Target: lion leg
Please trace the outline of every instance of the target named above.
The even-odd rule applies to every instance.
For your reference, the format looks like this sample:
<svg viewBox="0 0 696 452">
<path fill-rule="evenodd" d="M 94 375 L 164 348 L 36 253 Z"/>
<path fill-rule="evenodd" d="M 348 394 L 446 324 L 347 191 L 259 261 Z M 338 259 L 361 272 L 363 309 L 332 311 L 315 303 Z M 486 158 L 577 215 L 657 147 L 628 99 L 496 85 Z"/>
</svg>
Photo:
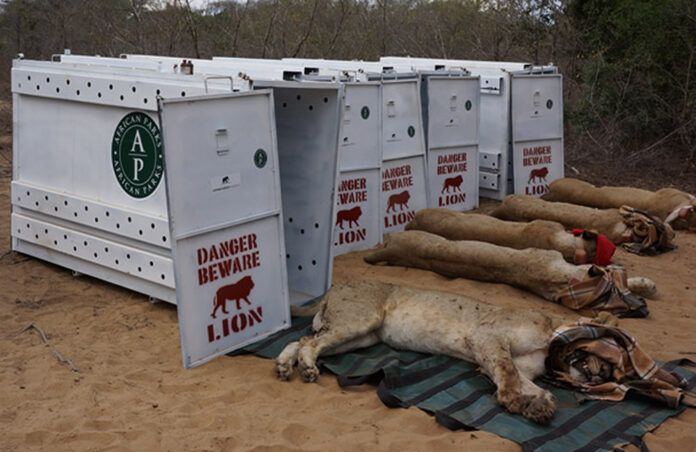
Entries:
<svg viewBox="0 0 696 452">
<path fill-rule="evenodd" d="M 350 323 L 339 323 L 340 327 L 326 329 L 313 336 L 303 337 L 300 341 L 298 355 L 298 367 L 300 374 L 305 382 L 314 382 L 318 379 L 319 371 L 316 365 L 317 358 L 322 354 L 329 354 L 348 351 L 377 343 L 378 339 L 374 331 L 381 323 L 381 319 L 376 316 L 358 316 L 350 318 Z"/>
<path fill-rule="evenodd" d="M 388 262 L 392 255 L 392 251 L 388 247 L 388 243 L 386 243 L 380 248 L 375 249 L 367 254 L 363 257 L 364 261 L 371 264 L 375 264 L 386 261 Z"/>
<path fill-rule="evenodd" d="M 296 341 L 287 344 L 283 350 L 276 359 L 275 372 L 278 379 L 286 381 L 292 376 L 294 365 L 296 365 L 300 343 Z"/>
<path fill-rule="evenodd" d="M 547 390 L 540 387 L 533 382 L 535 378 L 545 373 L 545 362 L 546 352 L 543 350 L 537 350 L 533 352 L 513 358 L 513 362 L 520 375 L 521 391 L 526 402 L 521 412 L 523 416 L 540 424 L 549 424 L 555 413 L 556 405 L 554 396 Z"/>
<path fill-rule="evenodd" d="M 548 423 L 553 416 L 555 409 L 552 396 L 544 394 L 544 390 L 535 385 L 527 378 L 521 375 L 514 363 L 509 346 L 499 341 L 492 340 L 484 340 L 475 344 L 473 348 L 477 363 L 481 366 L 482 371 L 493 380 L 497 387 L 496 399 L 509 413 L 520 414 L 537 423 Z"/>
</svg>

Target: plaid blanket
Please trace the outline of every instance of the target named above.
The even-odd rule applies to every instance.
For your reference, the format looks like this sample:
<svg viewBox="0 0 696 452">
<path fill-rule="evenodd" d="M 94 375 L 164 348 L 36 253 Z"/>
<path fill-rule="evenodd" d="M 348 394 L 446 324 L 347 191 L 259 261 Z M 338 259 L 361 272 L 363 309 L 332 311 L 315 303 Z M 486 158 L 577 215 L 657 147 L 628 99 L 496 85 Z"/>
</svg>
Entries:
<svg viewBox="0 0 696 452">
<path fill-rule="evenodd" d="M 624 268 L 617 265 L 611 265 L 607 267 L 591 266 L 584 280 L 569 283 L 567 287 L 557 292 L 554 300 L 573 310 L 590 309 L 597 311 L 601 310 L 608 311 L 619 317 L 646 317 L 649 313 L 644 299 L 631 293 L 627 286 L 627 276 Z"/>
<path fill-rule="evenodd" d="M 647 212 L 624 205 L 619 210 L 623 218 L 624 224 L 629 228 L 626 232 L 625 237 L 626 242 L 622 246 L 629 252 L 641 255 L 654 255 L 669 251 L 676 247 L 671 243 L 675 236 L 675 233 L 670 225 L 648 214 Z"/>
<path fill-rule="evenodd" d="M 390 407 L 404 407 L 415 406 L 434 416 L 437 422 L 449 429 L 484 430 L 519 443 L 524 451 L 613 450 L 615 446 L 629 443 L 642 446 L 642 435 L 656 428 L 669 417 L 682 412 L 686 407 L 682 405 L 675 409 L 640 398 L 628 397 L 620 403 L 598 400 L 590 400 L 579 403 L 574 392 L 542 382 L 536 382 L 552 392 L 557 401 L 557 411 L 550 424 L 544 426 L 536 424 L 519 415 L 508 414 L 496 401 L 494 385 L 480 373 L 476 364 L 441 355 L 430 355 L 393 349 L 382 343 L 370 347 L 335 356 L 319 357 L 318 366 L 337 375 L 340 386 L 348 386 L 366 383 L 377 385 L 377 394 L 384 404 Z M 311 333 L 312 317 L 294 318 L 291 327 L 246 348 L 245 352 L 268 358 L 275 358 L 287 344 Z M 696 374 L 680 366 L 696 364 L 688 360 L 666 362 L 664 367 L 687 379 L 691 388 L 696 384 Z"/>
<path fill-rule="evenodd" d="M 687 394 L 683 390 L 688 387 L 686 379 L 660 368 L 637 344 L 634 338 L 620 328 L 591 323 L 580 322 L 559 327 L 555 330 L 549 348 L 546 364 L 549 381 L 581 393 L 585 398 L 618 401 L 623 400 L 627 392 L 634 391 L 638 394 L 660 402 L 671 408 L 677 408 Z M 594 357 L 594 369 L 589 369 L 589 357 Z"/>
</svg>

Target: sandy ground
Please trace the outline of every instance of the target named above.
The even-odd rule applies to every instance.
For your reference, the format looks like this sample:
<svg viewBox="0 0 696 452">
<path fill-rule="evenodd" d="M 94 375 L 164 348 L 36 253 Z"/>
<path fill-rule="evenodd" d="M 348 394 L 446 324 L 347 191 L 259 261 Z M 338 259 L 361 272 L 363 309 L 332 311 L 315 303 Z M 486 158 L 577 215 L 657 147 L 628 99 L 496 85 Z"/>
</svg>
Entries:
<svg viewBox="0 0 696 452">
<path fill-rule="evenodd" d="M 438 425 L 432 417 L 417 409 L 390 409 L 382 405 L 371 386 L 341 389 L 333 376 L 323 375 L 317 384 L 303 384 L 298 377 L 285 384 L 274 379 L 272 361 L 250 356 L 222 357 L 193 370 L 182 369 L 176 311 L 172 305 L 148 303 L 145 296 L 84 276 L 74 277 L 69 270 L 10 252 L 9 136 L 0 136 L 0 317 L 0 449 L 4 451 L 25 450 L 361 450 L 487 450 L 520 450 L 517 444 L 485 432 L 452 432 Z M 654 258 L 638 257 L 619 251 L 616 260 L 626 265 L 631 273 L 649 276 L 659 284 L 660 299 L 649 303 L 652 315 L 646 320 L 622 320 L 620 325 L 633 333 L 648 353 L 663 361 L 685 356 L 696 359 L 696 234 L 679 233 L 676 251 Z M 500 305 L 531 307 L 566 316 L 571 312 L 524 292 L 501 285 L 446 279 L 425 271 L 393 267 L 370 267 L 362 261 L 362 253 L 352 253 L 335 259 L 334 282 L 363 278 L 462 293 Z M 696 410 L 689 410 L 644 437 L 651 451 L 694 450 L 696 443 Z M 60 362 L 34 329 L 7 339 L 33 321 L 47 333 L 50 344 L 80 370 L 72 373 L 68 365 Z"/>
</svg>

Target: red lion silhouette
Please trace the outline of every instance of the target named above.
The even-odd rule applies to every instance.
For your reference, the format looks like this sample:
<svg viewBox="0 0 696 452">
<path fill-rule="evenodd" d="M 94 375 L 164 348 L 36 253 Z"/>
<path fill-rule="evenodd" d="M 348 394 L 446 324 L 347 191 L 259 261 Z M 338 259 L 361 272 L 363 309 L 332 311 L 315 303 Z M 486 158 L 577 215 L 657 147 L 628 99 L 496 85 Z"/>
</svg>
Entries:
<svg viewBox="0 0 696 452">
<path fill-rule="evenodd" d="M 347 210 L 342 210 L 337 213 L 337 218 L 336 225 L 339 225 L 340 229 L 344 229 L 343 224 L 344 221 L 349 221 L 349 226 L 347 227 L 352 227 L 353 222 L 357 226 L 359 226 L 358 221 L 362 214 L 361 206 L 356 206 L 351 209 Z"/>
<path fill-rule="evenodd" d="M 548 169 L 547 167 L 543 167 L 538 169 L 533 169 L 530 173 L 529 180 L 528 178 L 528 183 L 532 182 L 536 177 L 540 183 L 542 179 L 546 182 L 546 177 L 548 174 Z"/>
<path fill-rule="evenodd" d="M 400 210 L 404 210 L 404 205 L 408 210 L 408 202 L 410 198 L 410 193 L 406 190 L 398 194 L 391 195 L 388 199 L 388 206 L 385 212 L 389 212 L 391 208 L 395 213 L 395 207 L 397 204 L 400 206 Z"/>
<path fill-rule="evenodd" d="M 226 314 L 230 313 L 226 310 L 226 303 L 228 300 L 232 300 L 236 301 L 237 309 L 240 310 L 241 306 L 240 301 L 243 300 L 249 304 L 251 304 L 248 298 L 251 291 L 255 286 L 251 276 L 245 276 L 233 284 L 223 286 L 218 289 L 214 298 L 214 309 L 211 315 L 212 318 L 216 318 L 216 313 L 219 308 L 222 308 L 222 312 Z"/>
<path fill-rule="evenodd" d="M 449 194 L 449 188 L 452 187 L 454 191 L 461 191 L 460 187 L 463 181 L 462 175 L 458 175 L 458 176 L 450 178 L 446 178 L 443 185 L 443 189 L 441 191 L 443 194 L 446 190 Z"/>
</svg>

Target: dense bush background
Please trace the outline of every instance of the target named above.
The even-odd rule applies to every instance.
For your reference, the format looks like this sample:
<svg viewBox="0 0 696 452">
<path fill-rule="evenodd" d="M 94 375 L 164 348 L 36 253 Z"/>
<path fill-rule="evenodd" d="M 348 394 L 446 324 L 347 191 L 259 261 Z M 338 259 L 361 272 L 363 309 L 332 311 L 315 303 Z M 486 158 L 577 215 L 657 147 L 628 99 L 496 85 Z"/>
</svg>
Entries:
<svg viewBox="0 0 696 452">
<path fill-rule="evenodd" d="M 375 59 L 382 55 L 396 55 L 557 63 L 563 73 L 566 99 L 566 159 L 570 166 L 594 166 L 598 172 L 666 168 L 675 174 L 664 174 L 663 186 L 678 177 L 696 178 L 696 2 L 692 0 L 264 0 L 210 1 L 201 9 L 184 0 L 0 0 L 0 80 L 7 81 L 12 58 L 19 52 L 32 59 L 46 59 L 68 47 L 73 53 L 116 56 L 122 53 L 146 53 L 208 58 L 214 55 L 275 58 L 288 56 L 351 59 Z M 607 166 L 607 161 L 622 165 Z"/>
</svg>

